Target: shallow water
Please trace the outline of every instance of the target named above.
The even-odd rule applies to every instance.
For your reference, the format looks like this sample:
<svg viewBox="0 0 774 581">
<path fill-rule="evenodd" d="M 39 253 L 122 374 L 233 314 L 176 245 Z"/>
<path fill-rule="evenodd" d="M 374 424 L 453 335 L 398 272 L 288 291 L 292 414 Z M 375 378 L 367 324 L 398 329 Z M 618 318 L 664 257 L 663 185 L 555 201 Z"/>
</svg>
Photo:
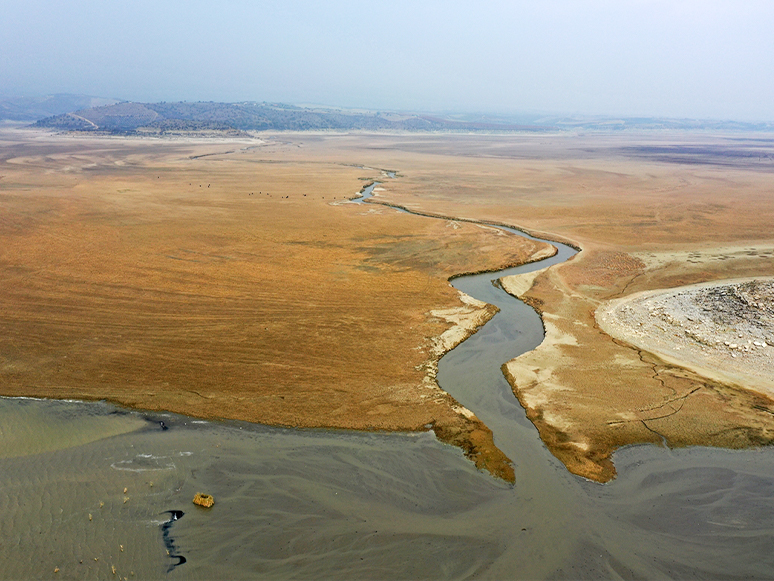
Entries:
<svg viewBox="0 0 774 581">
<path fill-rule="evenodd" d="M 670 450 L 649 446 L 629 447 L 615 454 L 618 480 L 603 486 L 572 476 L 545 448 L 498 370 L 502 362 L 540 342 L 543 329 L 535 312 L 491 285 L 492 274 L 456 279 L 454 285 L 477 297 L 500 306 L 501 312 L 487 326 L 440 361 L 439 383 L 493 429 L 496 442 L 514 462 L 517 483 L 512 487 L 479 471 L 457 449 L 438 442 L 431 434 L 390 434 L 274 429 L 251 424 L 202 422 L 175 415 L 128 412 L 107 404 L 0 398 L 0 578 L 53 578 L 91 579 L 114 578 L 338 578 L 347 579 L 486 578 L 774 578 L 774 449 L 732 452 L 701 448 Z M 191 501 L 196 491 L 213 494 L 217 504 L 210 510 L 195 507 Z M 574 252 L 564 247 L 555 262 Z M 542 268 L 546 263 L 519 268 Z"/>
<path fill-rule="evenodd" d="M 571 476 L 524 426 L 525 439 L 504 446 L 516 462 L 517 483 L 512 487 L 476 470 L 458 449 L 441 444 L 430 434 L 370 434 L 276 429 L 237 423 L 197 423 L 180 416 L 149 417 L 100 404 L 4 399 L 0 401 L 0 421 L 11 429 L 20 422 L 34 428 L 57 423 L 66 431 L 90 434 L 88 440 L 74 439 L 71 447 L 0 459 L 0 575 L 4 578 L 49 578 L 57 566 L 61 578 L 112 578 L 112 565 L 120 576 L 143 578 L 522 578 L 635 577 L 771 578 L 774 501 L 773 450 L 737 452 L 699 448 L 669 451 L 650 446 L 630 447 L 616 454 L 619 479 L 603 486 Z M 190 503 L 198 491 L 214 494 L 217 505 L 208 511 Z M 167 547 L 162 529 L 172 509 L 185 514 L 169 527 Z M 93 418 L 133 430 L 116 435 Z M 184 565 L 167 555 L 167 550 L 186 559 Z"/>
</svg>

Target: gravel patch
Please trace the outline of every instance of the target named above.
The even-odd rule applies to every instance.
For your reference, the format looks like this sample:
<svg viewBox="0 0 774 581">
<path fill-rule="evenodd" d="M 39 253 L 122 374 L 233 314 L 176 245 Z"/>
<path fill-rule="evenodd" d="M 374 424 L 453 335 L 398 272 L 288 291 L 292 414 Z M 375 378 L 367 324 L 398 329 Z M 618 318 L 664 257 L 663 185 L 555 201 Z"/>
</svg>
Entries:
<svg viewBox="0 0 774 581">
<path fill-rule="evenodd" d="M 718 282 L 662 291 L 648 291 L 613 301 L 599 308 L 595 314 L 600 325 L 610 335 L 714 378 L 719 378 L 742 386 L 774 394 L 774 279 L 745 279 Z"/>
</svg>

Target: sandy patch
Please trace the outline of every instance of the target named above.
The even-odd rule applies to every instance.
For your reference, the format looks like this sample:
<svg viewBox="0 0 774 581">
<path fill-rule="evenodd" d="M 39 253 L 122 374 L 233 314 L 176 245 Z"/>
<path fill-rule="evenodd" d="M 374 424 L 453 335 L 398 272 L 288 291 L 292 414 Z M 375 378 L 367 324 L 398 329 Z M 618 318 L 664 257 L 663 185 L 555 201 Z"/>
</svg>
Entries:
<svg viewBox="0 0 774 581">
<path fill-rule="evenodd" d="M 596 319 L 601 327 L 612 336 L 655 354 L 665 360 L 691 369 L 707 377 L 774 396 L 774 277 L 738 279 L 691 285 L 674 289 L 646 291 L 608 302 L 597 310 Z"/>
<path fill-rule="evenodd" d="M 766 242 L 753 242 L 745 245 L 721 245 L 704 248 L 696 248 L 685 250 L 679 250 L 652 252 L 631 252 L 631 256 L 640 260 L 644 263 L 646 268 L 651 269 L 661 268 L 671 264 L 697 265 L 751 257 L 770 259 L 774 257 L 774 244 Z"/>
<path fill-rule="evenodd" d="M 439 357 L 451 350 L 471 335 L 491 318 L 497 311 L 496 307 L 476 299 L 460 291 L 458 296 L 465 306 L 442 309 L 438 309 L 430 311 L 431 316 L 439 318 L 453 325 L 439 336 L 433 339 L 432 353 Z"/>
<path fill-rule="evenodd" d="M 500 283 L 505 291 L 516 297 L 520 297 L 530 289 L 533 285 L 535 278 L 547 269 L 542 269 L 531 272 L 522 274 L 507 276 L 500 279 Z M 533 257 L 533 261 L 544 258 L 541 256 L 537 258 Z"/>
</svg>

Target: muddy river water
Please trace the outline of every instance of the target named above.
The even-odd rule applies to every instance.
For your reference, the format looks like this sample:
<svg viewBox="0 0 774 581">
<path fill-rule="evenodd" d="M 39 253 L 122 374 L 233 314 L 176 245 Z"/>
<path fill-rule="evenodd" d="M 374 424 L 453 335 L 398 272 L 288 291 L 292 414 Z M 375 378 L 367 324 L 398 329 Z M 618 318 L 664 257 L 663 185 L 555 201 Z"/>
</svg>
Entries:
<svg viewBox="0 0 774 581">
<path fill-rule="evenodd" d="M 391 434 L 279 429 L 236 422 L 204 422 L 181 416 L 128 411 L 109 404 L 0 398 L 0 578 L 142 579 L 287 578 L 406 579 L 431 578 L 533 579 L 540 578 L 774 578 L 774 449 L 731 451 L 702 448 L 671 450 L 650 446 L 627 447 L 614 455 L 619 478 L 603 486 L 573 476 L 546 450 L 499 370 L 502 363 L 542 341 L 542 326 L 536 312 L 491 284 L 494 278 L 567 260 L 575 251 L 559 245 L 559 255 L 542 262 L 497 273 L 454 279 L 453 286 L 502 309 L 485 327 L 440 360 L 438 383 L 492 428 L 496 443 L 514 462 L 517 482 L 512 486 L 479 471 L 455 448 L 439 443 L 431 433 Z M 190 499 L 199 491 L 213 494 L 217 504 L 210 511 L 193 506 Z"/>
</svg>

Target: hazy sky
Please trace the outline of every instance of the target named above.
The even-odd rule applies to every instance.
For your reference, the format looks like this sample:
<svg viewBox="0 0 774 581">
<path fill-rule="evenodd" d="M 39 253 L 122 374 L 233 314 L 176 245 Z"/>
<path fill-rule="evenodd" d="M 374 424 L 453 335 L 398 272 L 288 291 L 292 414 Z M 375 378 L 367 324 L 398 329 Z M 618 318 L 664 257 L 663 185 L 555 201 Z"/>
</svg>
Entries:
<svg viewBox="0 0 774 581">
<path fill-rule="evenodd" d="M 492 112 L 540 111 L 574 113 L 774 120 L 774 0 L 620 0 L 446 1 L 398 0 L 262 1 L 2 0 L 0 7 L 0 95 L 25 95 L 67 92 L 145 101 L 173 100 L 276 101 L 385 109 L 454 110 Z"/>
</svg>

